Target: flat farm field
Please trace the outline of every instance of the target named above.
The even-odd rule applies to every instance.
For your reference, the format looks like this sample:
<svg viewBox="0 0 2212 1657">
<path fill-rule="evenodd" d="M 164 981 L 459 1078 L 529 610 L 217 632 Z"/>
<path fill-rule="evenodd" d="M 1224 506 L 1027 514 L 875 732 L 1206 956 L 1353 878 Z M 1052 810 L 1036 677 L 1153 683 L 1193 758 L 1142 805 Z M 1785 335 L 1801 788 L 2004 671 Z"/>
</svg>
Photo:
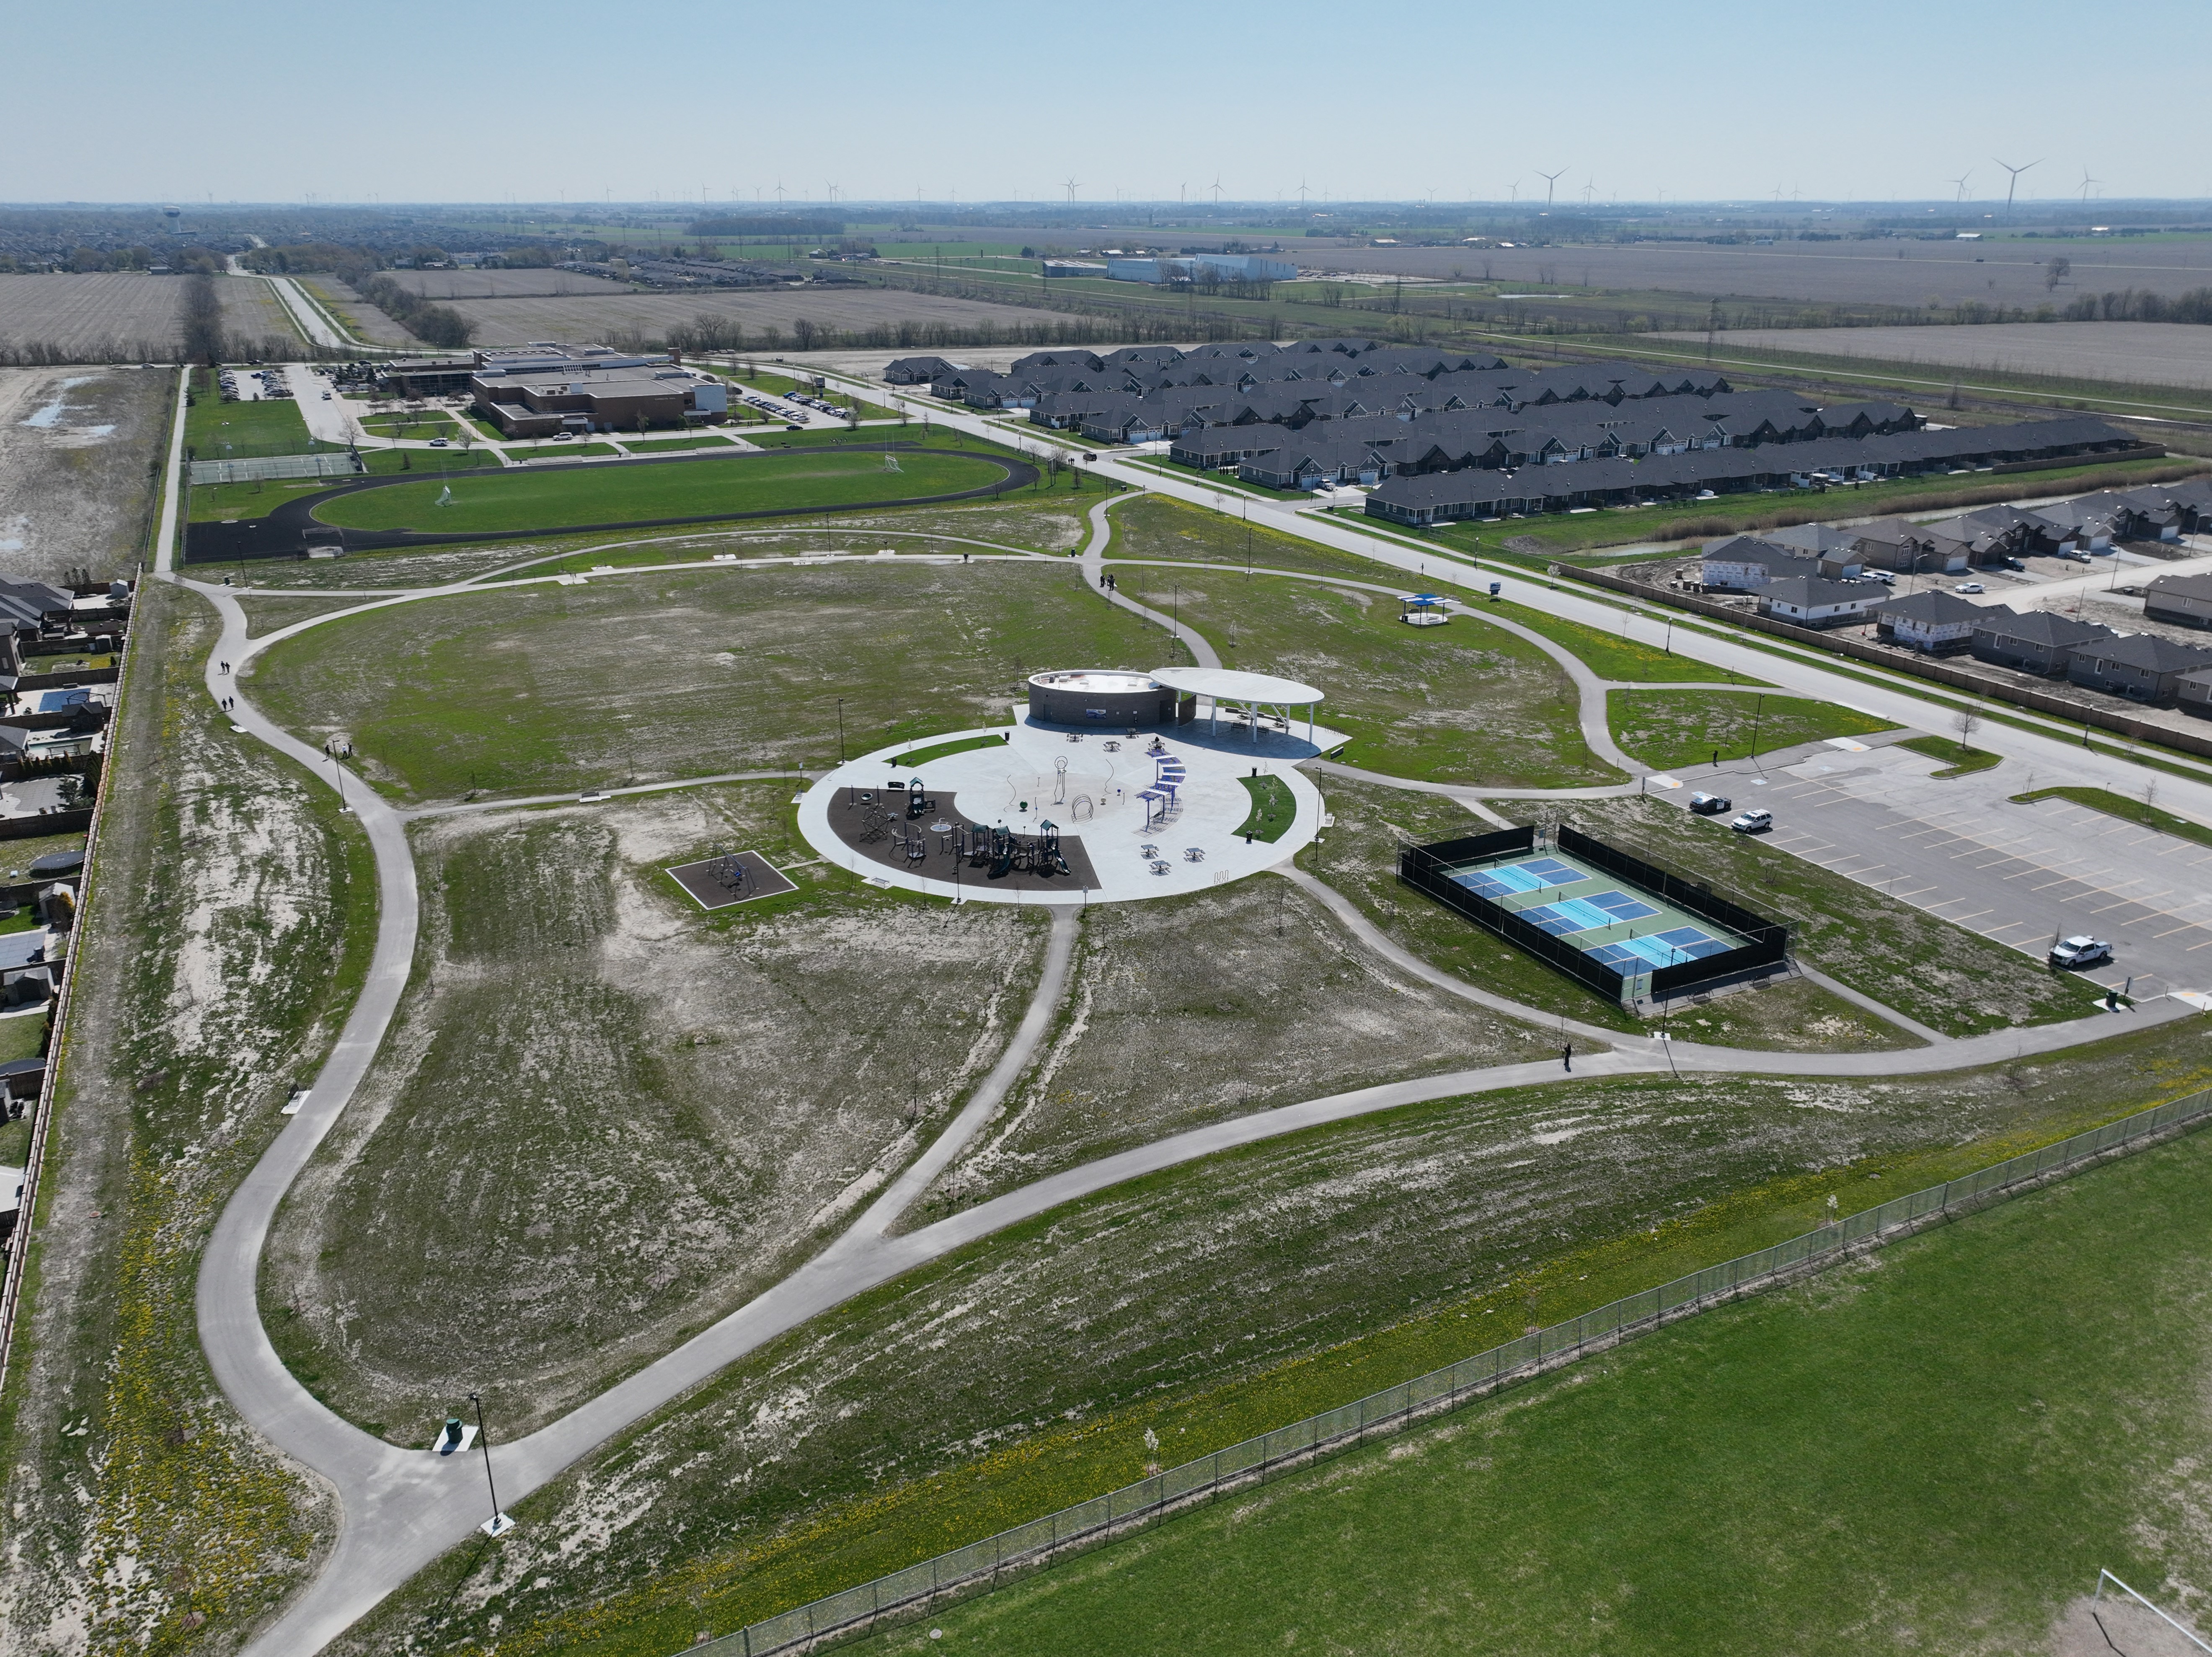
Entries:
<svg viewBox="0 0 2212 1657">
<path fill-rule="evenodd" d="M 447 482 L 431 479 L 342 494 L 315 509 L 319 520 L 350 528 L 463 533 L 538 530 L 795 507 L 819 507 L 948 495 L 988 486 L 1006 476 L 998 465 L 970 456 L 913 452 L 897 456 L 898 471 L 886 470 L 884 455 L 795 452 L 770 457 L 717 457 L 652 467 L 629 466 L 490 475 L 466 481 L 441 506 Z"/>
<path fill-rule="evenodd" d="M 520 344 L 539 339 L 599 339 L 623 331 L 653 337 L 708 315 L 736 325 L 753 337 L 754 349 L 769 349 L 800 319 L 848 332 L 908 324 L 969 329 L 1000 325 L 1079 323 L 1082 319 L 1062 313 L 889 289 L 855 288 L 842 290 L 775 289 L 722 294 L 659 294 L 629 292 L 559 298 L 512 298 L 456 300 L 452 307 L 477 326 L 474 343 L 479 347 Z"/>
<path fill-rule="evenodd" d="M 632 292 L 622 283 L 591 276 L 551 269 L 394 271 L 385 273 L 396 285 L 434 301 L 622 294 Z"/>
<path fill-rule="evenodd" d="M 177 343 L 184 281 L 137 273 L 93 274 L 0 275 L 0 343 L 10 347 L 46 344 L 72 358 L 89 361 L 169 356 Z"/>
<path fill-rule="evenodd" d="M 1656 243 L 1567 245 L 1528 249 L 1298 247 L 1295 257 L 1306 268 L 1494 282 L 1509 291 L 1576 288 L 1686 293 L 1704 296 L 1923 306 L 1929 302 L 2025 306 L 2065 302 L 2077 294 L 2130 288 L 2172 296 L 2206 285 L 2212 270 L 2212 241 L 2173 240 L 2132 245 L 2076 241 L 1942 241 L 1784 242 L 1768 246 Z M 2071 261 L 2070 286 L 2049 289 L 2045 261 L 2056 255 Z"/>
<path fill-rule="evenodd" d="M 1725 334 L 1728 345 L 1983 372 L 2176 386 L 2212 391 L 2212 328 L 2185 324 L 2083 322 L 1951 326 L 1745 330 Z M 1659 337 L 1703 342 L 1704 335 L 1673 334 Z"/>
</svg>

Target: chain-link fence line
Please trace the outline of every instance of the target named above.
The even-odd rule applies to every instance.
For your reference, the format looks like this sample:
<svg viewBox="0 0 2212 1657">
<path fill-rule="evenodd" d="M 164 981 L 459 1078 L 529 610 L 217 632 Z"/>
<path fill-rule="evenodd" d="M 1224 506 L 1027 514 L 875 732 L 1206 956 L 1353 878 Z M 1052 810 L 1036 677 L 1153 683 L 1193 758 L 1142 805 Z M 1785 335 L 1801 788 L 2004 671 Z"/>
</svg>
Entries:
<svg viewBox="0 0 2212 1657">
<path fill-rule="evenodd" d="M 775 1616 L 691 1648 L 725 1657 L 764 1657 L 863 1632 L 884 1619 L 905 1620 L 941 1599 L 979 1591 L 1231 1490 L 1406 1428 L 1672 1322 L 1790 1279 L 2212 1118 L 2212 1090 L 2203 1090 L 1856 1214 L 1794 1238 L 1639 1292 L 1392 1387 L 1171 1468 L 1139 1482 Z"/>
</svg>

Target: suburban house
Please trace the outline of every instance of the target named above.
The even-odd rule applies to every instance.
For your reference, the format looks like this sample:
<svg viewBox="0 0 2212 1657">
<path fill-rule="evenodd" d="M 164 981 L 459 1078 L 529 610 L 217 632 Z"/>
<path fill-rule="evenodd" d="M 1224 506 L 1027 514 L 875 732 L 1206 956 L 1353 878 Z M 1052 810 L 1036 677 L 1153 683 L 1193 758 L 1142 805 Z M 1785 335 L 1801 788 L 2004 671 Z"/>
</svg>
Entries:
<svg viewBox="0 0 2212 1657">
<path fill-rule="evenodd" d="M 2015 615 L 2004 606 L 1993 606 L 1978 612 L 1969 647 L 1978 660 L 2051 677 L 2065 673 L 2073 651 L 2077 646 L 2117 636 L 2110 628 L 2036 610 Z"/>
<path fill-rule="evenodd" d="M 1832 580 L 1814 576 L 1790 576 L 1771 580 L 1758 590 L 1758 613 L 1808 628 L 1829 628 L 1858 622 L 1887 598 L 1887 588 L 1878 582 Z"/>
<path fill-rule="evenodd" d="M 1814 574 L 1831 579 L 1853 579 L 1863 574 L 1860 563 L 1847 549 L 1815 552 L 1750 535 L 1737 535 L 1708 543 L 1703 551 L 1700 569 L 1700 584 L 1710 589 L 1746 591 L 1782 576 Z"/>
<path fill-rule="evenodd" d="M 2200 628 L 2212 627 L 2212 574 L 2162 576 L 2148 584 L 2144 590 L 2144 614 L 2150 619 Z"/>
<path fill-rule="evenodd" d="M 1887 642 L 1934 654 L 1952 653 L 1971 648 L 1976 630 L 1994 610 L 2011 613 L 2002 606 L 1980 607 L 1947 592 L 1929 591 L 1885 602 L 1875 611 L 1877 637 Z"/>
<path fill-rule="evenodd" d="M 895 385 L 931 384 L 939 378 L 958 372 L 962 367 L 937 355 L 896 359 L 886 365 L 884 373 L 885 382 Z M 1090 361 L 1095 367 L 1096 358 Z"/>
<path fill-rule="evenodd" d="M 2184 712 L 2203 717 L 2212 717 L 2212 667 L 2185 672 L 2175 679 L 2177 704 Z"/>
<path fill-rule="evenodd" d="M 1939 535 L 1926 527 L 1892 517 L 1856 527 L 1852 543 L 1866 568 L 1902 572 L 1915 571 L 1954 573 L 1967 568 L 1971 549 L 1967 543 Z"/>
<path fill-rule="evenodd" d="M 2148 634 L 2130 634 L 2083 643 L 2070 652 L 2066 673 L 2071 683 L 2148 703 L 2166 703 L 2176 700 L 2179 675 L 2212 666 L 2212 652 Z"/>
</svg>

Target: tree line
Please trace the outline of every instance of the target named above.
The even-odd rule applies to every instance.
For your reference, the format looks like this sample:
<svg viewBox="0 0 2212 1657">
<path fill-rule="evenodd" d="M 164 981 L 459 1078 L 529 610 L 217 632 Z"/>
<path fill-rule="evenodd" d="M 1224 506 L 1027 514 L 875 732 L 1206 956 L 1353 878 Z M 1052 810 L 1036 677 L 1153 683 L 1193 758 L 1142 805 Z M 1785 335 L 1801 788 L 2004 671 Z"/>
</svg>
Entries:
<svg viewBox="0 0 2212 1657">
<path fill-rule="evenodd" d="M 474 337 L 477 325 L 452 307 L 431 302 L 381 272 L 355 285 L 364 299 L 384 311 L 423 343 L 447 349 L 466 348 Z"/>
</svg>

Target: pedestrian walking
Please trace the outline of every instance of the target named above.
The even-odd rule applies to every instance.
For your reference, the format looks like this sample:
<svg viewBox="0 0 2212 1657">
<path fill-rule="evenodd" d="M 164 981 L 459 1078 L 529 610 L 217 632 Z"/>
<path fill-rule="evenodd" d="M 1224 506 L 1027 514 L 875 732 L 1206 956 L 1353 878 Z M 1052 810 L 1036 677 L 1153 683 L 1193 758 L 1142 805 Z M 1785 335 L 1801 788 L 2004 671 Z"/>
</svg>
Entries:
<svg viewBox="0 0 2212 1657">
<path fill-rule="evenodd" d="M 1572 1053 L 1571 1043 L 1563 1045 L 1562 1053 L 1563 1070 L 1571 1072 L 1571 1059 Z"/>
</svg>

